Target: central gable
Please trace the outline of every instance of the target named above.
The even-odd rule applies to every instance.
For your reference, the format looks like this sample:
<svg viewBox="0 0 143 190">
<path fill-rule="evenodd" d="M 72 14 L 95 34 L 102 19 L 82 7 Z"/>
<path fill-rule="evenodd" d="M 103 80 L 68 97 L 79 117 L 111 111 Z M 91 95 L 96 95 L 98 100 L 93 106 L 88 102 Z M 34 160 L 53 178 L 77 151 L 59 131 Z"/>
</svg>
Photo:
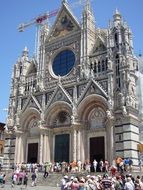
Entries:
<svg viewBox="0 0 143 190">
<path fill-rule="evenodd" d="M 63 4 L 57 16 L 55 23 L 52 28 L 48 39 L 46 40 L 48 41 L 52 41 L 50 40 L 56 39 L 60 37 L 64 37 L 64 36 L 69 34 L 72 33 L 74 32 L 72 31 L 78 31 L 80 28 L 80 26 L 78 22 L 68 7 L 66 3 L 63 3 Z"/>
</svg>

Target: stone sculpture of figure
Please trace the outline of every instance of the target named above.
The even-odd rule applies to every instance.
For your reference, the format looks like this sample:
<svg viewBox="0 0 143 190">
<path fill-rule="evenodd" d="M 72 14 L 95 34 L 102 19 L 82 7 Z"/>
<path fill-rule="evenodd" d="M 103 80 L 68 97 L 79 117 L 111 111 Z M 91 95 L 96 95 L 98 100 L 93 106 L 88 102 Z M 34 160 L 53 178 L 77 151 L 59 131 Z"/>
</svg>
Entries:
<svg viewBox="0 0 143 190">
<path fill-rule="evenodd" d="M 127 115 L 126 106 L 122 106 L 123 115 Z"/>
<path fill-rule="evenodd" d="M 125 101 L 124 103 L 124 97 L 122 93 L 120 92 L 118 95 L 118 106 L 120 107 L 124 106 Z"/>
<path fill-rule="evenodd" d="M 125 100 L 123 95 L 124 94 L 120 92 L 120 94 L 119 92 L 117 99 L 118 97 L 117 101 L 118 99 L 118 103 L 117 106 L 120 107 L 118 108 L 122 110 L 124 116 L 125 115 L 127 114 L 125 103 Z"/>
<path fill-rule="evenodd" d="M 106 110 L 107 118 L 111 119 L 112 115 L 110 110 L 108 108 L 107 112 Z"/>
<path fill-rule="evenodd" d="M 4 127 L 5 132 L 8 132 L 8 128 L 6 124 Z"/>
<path fill-rule="evenodd" d="M 17 126 L 14 126 L 13 129 L 15 131 L 17 131 Z"/>
<path fill-rule="evenodd" d="M 130 105 L 130 101 L 131 101 L 129 96 L 127 96 L 126 99 L 126 105 L 129 106 Z"/>
<path fill-rule="evenodd" d="M 108 61 L 108 69 L 112 69 L 112 62 L 110 58 Z"/>
<path fill-rule="evenodd" d="M 16 125 L 19 125 L 20 121 L 19 120 L 19 116 L 20 115 L 16 114 Z"/>
<path fill-rule="evenodd" d="M 71 124 L 74 124 L 75 122 L 75 116 L 73 114 L 71 117 Z"/>
</svg>

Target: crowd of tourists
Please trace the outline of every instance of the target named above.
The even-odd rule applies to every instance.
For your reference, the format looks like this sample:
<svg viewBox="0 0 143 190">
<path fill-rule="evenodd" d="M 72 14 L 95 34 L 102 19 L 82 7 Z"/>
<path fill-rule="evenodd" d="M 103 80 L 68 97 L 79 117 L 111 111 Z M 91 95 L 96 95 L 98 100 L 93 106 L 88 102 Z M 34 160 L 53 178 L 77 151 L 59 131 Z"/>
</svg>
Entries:
<svg viewBox="0 0 143 190">
<path fill-rule="evenodd" d="M 79 177 L 72 177 L 74 176 L 68 177 L 66 174 L 61 181 L 61 190 L 143 190 L 143 183 L 141 178 L 138 174 L 138 176 L 134 178 L 132 175 L 133 174 L 125 174 L 127 175 L 121 174 L 121 175 L 119 174 L 114 176 L 110 176 L 106 173 L 102 175 L 90 175 Z"/>
<path fill-rule="evenodd" d="M 102 160 L 102 159 L 97 162 L 95 158 L 91 163 L 88 159 L 83 164 L 80 160 L 76 161 L 75 160 L 70 163 L 64 162 L 66 161 L 60 162 L 47 162 L 43 164 L 32 163 L 28 163 L 16 164 L 13 167 L 13 171 L 11 179 L 12 183 L 11 184 L 12 188 L 16 185 L 21 185 L 26 188 L 29 180 L 30 179 L 31 186 L 36 186 L 38 178 L 38 173 L 42 173 L 44 180 L 49 176 L 49 173 L 58 172 L 62 173 L 64 177 L 61 180 L 61 190 L 98 190 L 107 189 L 105 190 L 113 189 L 118 190 L 122 189 L 127 190 L 143 190 L 142 179 L 140 175 L 134 178 L 131 174 L 132 170 L 133 161 L 129 158 L 123 160 L 121 157 L 117 157 L 110 166 L 108 160 Z M 0 176 L 0 181 L 1 187 L 4 187 L 7 176 L 2 172 Z M 102 175 L 96 175 L 100 173 Z"/>
</svg>

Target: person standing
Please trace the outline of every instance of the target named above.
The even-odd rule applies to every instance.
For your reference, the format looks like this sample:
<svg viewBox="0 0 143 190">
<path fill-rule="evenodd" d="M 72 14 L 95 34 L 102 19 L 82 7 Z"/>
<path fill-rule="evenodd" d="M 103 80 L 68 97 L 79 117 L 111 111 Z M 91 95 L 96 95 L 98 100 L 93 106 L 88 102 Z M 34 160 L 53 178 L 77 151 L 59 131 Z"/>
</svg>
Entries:
<svg viewBox="0 0 143 190">
<path fill-rule="evenodd" d="M 5 186 L 6 178 L 6 174 L 4 172 L 3 177 L 3 183 L 2 188 L 6 187 Z"/>
<path fill-rule="evenodd" d="M 31 177 L 32 179 L 32 185 L 31 183 L 32 187 L 35 186 L 36 186 L 36 180 L 37 176 L 36 176 L 35 172 L 33 172 Z"/>
<path fill-rule="evenodd" d="M 101 159 L 99 163 L 99 166 L 100 172 L 103 172 L 103 168 L 104 164 L 103 160 Z"/>
<path fill-rule="evenodd" d="M 135 186 L 130 176 L 129 178 L 128 176 L 127 181 L 125 184 L 124 190 L 135 190 Z"/>
<path fill-rule="evenodd" d="M 25 187 L 26 188 L 27 187 L 28 179 L 28 173 L 26 173 L 24 177 L 23 184 Z"/>
<path fill-rule="evenodd" d="M 112 190 L 112 182 L 111 178 L 109 178 L 108 174 L 104 174 L 103 178 L 101 182 L 102 189 L 104 190 L 108 189 L 106 190 Z"/>
<path fill-rule="evenodd" d="M 61 180 L 61 190 L 67 190 L 68 187 L 67 184 L 69 180 L 69 178 L 66 174 Z"/>
<path fill-rule="evenodd" d="M 70 187 L 71 187 L 71 190 L 79 190 L 79 183 L 77 178 L 75 178 L 74 177 L 73 182 Z"/>
<path fill-rule="evenodd" d="M 94 159 L 93 164 L 94 172 L 96 172 L 98 163 L 96 160 L 97 159 Z"/>
<path fill-rule="evenodd" d="M 47 178 L 49 174 L 48 171 L 48 163 L 45 163 L 44 168 L 44 176 L 42 177 Z"/>
</svg>

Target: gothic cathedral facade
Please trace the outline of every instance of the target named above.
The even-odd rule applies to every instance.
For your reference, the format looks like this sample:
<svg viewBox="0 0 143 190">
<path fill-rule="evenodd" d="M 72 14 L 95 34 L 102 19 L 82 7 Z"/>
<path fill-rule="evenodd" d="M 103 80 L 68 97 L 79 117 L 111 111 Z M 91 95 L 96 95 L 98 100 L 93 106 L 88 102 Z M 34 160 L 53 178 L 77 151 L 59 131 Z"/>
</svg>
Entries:
<svg viewBox="0 0 143 190">
<path fill-rule="evenodd" d="M 49 28 L 46 24 L 41 27 L 39 39 L 39 52 L 36 58 L 29 58 L 28 49 L 24 49 L 21 57 L 19 58 L 14 66 L 12 78 L 11 91 L 9 101 L 9 107 L 7 121 L 7 126 L 5 130 L 5 139 L 4 164 L 9 166 L 15 163 L 29 162 L 33 163 L 56 162 L 80 160 L 83 162 L 87 159 L 91 161 L 94 160 L 107 159 L 111 162 L 118 156 L 125 158 L 129 157 L 132 158 L 134 165 L 138 165 L 138 154 L 137 145 L 139 142 L 139 132 L 138 101 L 136 93 L 136 89 L 138 62 L 133 50 L 132 35 L 131 31 L 127 24 L 123 22 L 122 16 L 118 10 L 116 10 L 112 21 L 107 29 L 97 28 L 94 20 L 94 16 L 91 10 L 90 4 L 86 4 L 82 13 L 82 20 L 81 25 L 77 20 L 69 8 L 67 2 L 63 1 L 52 28 Z"/>
</svg>

